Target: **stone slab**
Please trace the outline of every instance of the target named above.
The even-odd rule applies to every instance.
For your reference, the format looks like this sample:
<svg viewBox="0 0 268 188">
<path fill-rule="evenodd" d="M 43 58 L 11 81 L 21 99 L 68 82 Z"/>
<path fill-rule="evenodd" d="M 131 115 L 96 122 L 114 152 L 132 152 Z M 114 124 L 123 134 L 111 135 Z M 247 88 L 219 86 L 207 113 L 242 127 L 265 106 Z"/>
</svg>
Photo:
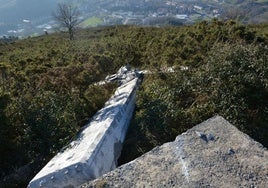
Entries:
<svg viewBox="0 0 268 188">
<path fill-rule="evenodd" d="M 81 186 L 82 188 L 97 187 L 181 187 L 185 188 L 200 187 L 252 187 L 265 188 L 268 184 L 268 153 L 266 148 L 243 133 L 220 116 L 216 116 L 196 126 L 184 133 L 178 136 L 174 142 L 167 143 L 161 146 L 156 148 L 133 161 L 122 166 L 96 180 L 87 183 Z"/>
</svg>

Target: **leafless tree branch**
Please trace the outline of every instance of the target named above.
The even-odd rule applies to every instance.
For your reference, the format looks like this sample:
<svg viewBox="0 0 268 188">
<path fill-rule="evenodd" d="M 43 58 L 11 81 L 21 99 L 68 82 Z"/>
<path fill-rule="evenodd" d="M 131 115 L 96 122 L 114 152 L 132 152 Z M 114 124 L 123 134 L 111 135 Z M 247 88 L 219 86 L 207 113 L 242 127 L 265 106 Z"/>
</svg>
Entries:
<svg viewBox="0 0 268 188">
<path fill-rule="evenodd" d="M 58 6 L 57 10 L 52 14 L 54 18 L 57 22 L 61 28 L 64 28 L 68 30 L 70 40 L 73 40 L 74 38 L 74 32 L 77 27 L 78 27 L 79 21 L 79 17 L 80 13 L 78 9 L 71 4 L 65 3 L 59 3 Z"/>
</svg>

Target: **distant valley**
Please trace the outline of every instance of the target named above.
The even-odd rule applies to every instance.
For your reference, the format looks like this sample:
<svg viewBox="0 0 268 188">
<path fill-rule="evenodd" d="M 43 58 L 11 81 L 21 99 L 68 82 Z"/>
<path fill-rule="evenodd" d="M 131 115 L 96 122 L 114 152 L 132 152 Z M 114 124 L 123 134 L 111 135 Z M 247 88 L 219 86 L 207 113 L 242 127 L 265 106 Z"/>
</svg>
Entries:
<svg viewBox="0 0 268 188">
<path fill-rule="evenodd" d="M 238 19 L 242 22 L 249 23 L 259 23 L 268 21 L 268 0 L 193 0 L 109 0 L 76 0 L 71 2 L 76 6 L 78 6 L 81 13 L 80 21 L 81 21 L 80 27 L 90 27 L 102 25 L 113 25 L 117 24 L 134 25 L 172 25 L 191 24 L 203 20 L 209 20 L 214 18 L 233 19 Z M 60 0 L 48 0 L 44 1 L 28 0 L 0 0 L 0 36 L 16 36 L 21 37 L 39 35 L 48 32 L 53 32 L 56 25 L 51 15 L 56 8 Z"/>
</svg>

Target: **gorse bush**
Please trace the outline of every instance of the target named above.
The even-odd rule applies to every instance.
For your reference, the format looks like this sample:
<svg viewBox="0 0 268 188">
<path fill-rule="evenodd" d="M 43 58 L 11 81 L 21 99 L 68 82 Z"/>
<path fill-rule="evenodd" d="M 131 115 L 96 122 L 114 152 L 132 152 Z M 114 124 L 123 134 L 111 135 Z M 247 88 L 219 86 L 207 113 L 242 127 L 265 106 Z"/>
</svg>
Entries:
<svg viewBox="0 0 268 188">
<path fill-rule="evenodd" d="M 34 174 L 63 146 L 75 137 L 77 132 L 111 95 L 116 85 L 112 84 L 98 86 L 93 84 L 104 79 L 109 73 L 114 73 L 123 65 L 129 64 L 140 69 L 158 70 L 172 66 L 177 72 L 173 74 L 164 74 L 146 75 L 138 95 L 137 106 L 124 149 L 121 162 L 127 161 L 149 150 L 155 146 L 174 139 L 177 135 L 198 123 L 216 114 L 220 114 L 229 120 L 242 130 L 267 146 L 267 46 L 267 25 L 261 25 L 245 26 L 232 21 L 222 22 L 217 19 L 210 22 L 204 21 L 191 26 L 154 28 L 148 27 L 126 26 L 115 26 L 78 31 L 74 41 L 67 40 L 64 33 L 54 34 L 21 40 L 14 42 L 0 44 L 0 137 L 1 148 L 0 163 L 0 176 L 4 177 L 23 166 L 31 166 L 31 172 L 20 186 L 25 186 Z M 181 66 L 187 66 L 189 70 L 180 71 Z M 9 178 L 10 182 L 15 179 Z"/>
<path fill-rule="evenodd" d="M 95 88 L 91 85 L 102 79 L 107 74 L 97 65 L 89 60 L 79 63 L 80 55 L 76 53 L 72 53 L 73 49 L 73 44 L 67 42 L 59 36 L 46 36 L 38 38 L 35 38 L 17 42 L 12 44 L 2 44 L 0 48 L 2 52 L 0 56 L 0 112 L 1 126 L 0 139 L 1 143 L 0 170 L 0 174 L 2 178 L 25 165 L 31 164 L 31 170 L 27 169 L 30 173 L 26 179 L 22 179 L 21 185 L 13 179 L 8 177 L 1 184 L 8 186 L 25 186 L 34 174 L 39 169 L 54 155 L 65 145 L 72 140 L 79 130 L 94 114 L 99 109 L 103 106 L 105 102 L 111 95 L 115 87 L 113 84 L 108 84 Z"/>
<path fill-rule="evenodd" d="M 206 53 L 207 54 L 204 58 L 202 64 L 192 66 L 187 70 L 178 70 L 173 74 L 166 74 L 150 75 L 146 76 L 143 84 L 138 94 L 138 98 L 136 112 L 129 131 L 120 161 L 122 163 L 132 160 L 136 157 L 156 146 L 175 139 L 175 137 L 195 125 L 217 114 L 222 116 L 228 120 L 242 131 L 246 133 L 268 148 L 268 63 L 268 51 L 267 47 L 259 44 L 250 43 L 247 39 L 235 42 L 225 41 L 217 42 L 213 44 Z M 136 140 L 134 145 L 130 140 Z"/>
<path fill-rule="evenodd" d="M 268 48 L 250 44 L 249 45 L 238 43 L 236 44 L 218 44 L 213 47 L 207 60 L 207 64 L 203 66 L 200 75 L 200 86 L 199 91 L 205 91 L 209 98 L 209 100 L 214 102 L 216 112 L 229 120 L 239 128 L 250 135 L 254 138 L 262 143 L 267 147 L 268 145 L 267 129 L 268 105 L 268 58 Z"/>
<path fill-rule="evenodd" d="M 233 44 L 225 43 L 217 43 L 211 49 L 208 56 L 204 61 L 203 65 L 189 70 L 179 71 L 173 74 L 163 74 L 147 76 L 139 92 L 135 117 L 132 123 L 123 152 L 122 162 L 128 161 L 156 146 L 175 139 L 176 136 L 191 127 L 217 114 L 224 117 L 244 132 L 248 134 L 263 144 L 267 147 L 268 145 L 267 125 L 268 121 L 268 66 L 267 62 L 268 54 L 267 48 L 250 44 L 238 43 Z M 136 139 L 135 144 L 127 141 Z"/>
</svg>

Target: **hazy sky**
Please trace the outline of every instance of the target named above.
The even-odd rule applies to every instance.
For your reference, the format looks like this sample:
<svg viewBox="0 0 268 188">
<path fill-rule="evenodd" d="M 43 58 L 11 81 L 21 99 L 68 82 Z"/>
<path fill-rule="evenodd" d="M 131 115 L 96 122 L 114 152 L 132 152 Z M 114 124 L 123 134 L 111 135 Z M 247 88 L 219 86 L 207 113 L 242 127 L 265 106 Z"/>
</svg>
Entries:
<svg viewBox="0 0 268 188">
<path fill-rule="evenodd" d="M 3 23 L 10 22 L 17 22 L 23 19 L 32 19 L 45 16 L 51 16 L 52 11 L 56 8 L 57 2 L 56 0 L 0 0 L 0 22 L 5 22 Z"/>
</svg>

